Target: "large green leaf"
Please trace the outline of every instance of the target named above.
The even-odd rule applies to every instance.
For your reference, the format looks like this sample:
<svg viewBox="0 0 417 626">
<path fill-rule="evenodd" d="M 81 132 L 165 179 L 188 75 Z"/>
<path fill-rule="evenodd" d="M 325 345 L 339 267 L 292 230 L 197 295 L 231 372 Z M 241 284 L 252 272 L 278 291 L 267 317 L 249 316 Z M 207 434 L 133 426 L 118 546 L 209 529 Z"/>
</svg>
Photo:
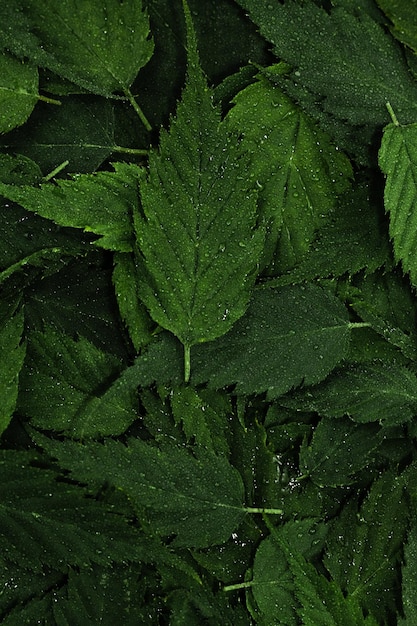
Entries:
<svg viewBox="0 0 417 626">
<path fill-rule="evenodd" d="M 36 67 L 28 63 L 24 63 L 18 59 L 7 54 L 3 53 L 0 57 L 0 134 L 7 132 L 25 122 L 31 114 L 38 99 L 38 73 Z"/>
<path fill-rule="evenodd" d="M 124 432 L 137 417 L 136 381 L 131 379 L 129 368 L 125 374 L 121 373 L 122 365 L 119 359 L 100 350 L 81 335 L 77 340 L 61 332 L 49 328 L 43 333 L 32 331 L 25 368 L 22 373 L 18 405 L 20 412 L 31 419 L 31 424 L 42 429 L 59 431 L 76 438 L 96 437 L 106 435 L 116 435 Z"/>
<path fill-rule="evenodd" d="M 269 397 L 276 397 L 301 384 L 312 384 L 323 380 L 346 354 L 350 332 L 347 310 L 338 300 L 318 286 L 310 284 L 271 289 L 267 288 L 256 290 L 247 313 L 228 334 L 210 344 L 195 347 L 193 351 L 194 372 L 193 379 L 194 383 L 207 382 L 212 387 L 221 387 L 236 384 L 236 391 L 240 394 L 268 392 Z"/>
<path fill-rule="evenodd" d="M 0 542 L 2 558 L 34 571 L 41 573 L 44 565 L 65 571 L 69 565 L 84 566 L 92 562 L 106 564 L 141 558 L 146 552 L 141 546 L 140 534 L 126 520 L 123 514 L 116 512 L 112 506 L 88 497 L 86 490 L 64 481 L 59 481 L 56 472 L 35 466 L 33 454 L 14 450 L 2 450 L 0 456 L 1 481 L 0 486 Z"/>
<path fill-rule="evenodd" d="M 140 0 L 87 0 L 70 0 L 64 3 L 56 0 L 13 0 L 2 4 L 0 12 L 0 41 L 17 55 L 28 57 L 36 64 L 45 67 L 95 93 L 108 96 L 117 91 L 126 91 L 134 80 L 138 72 L 148 61 L 152 54 L 153 44 L 149 38 L 149 21 Z M 13 30 L 7 27 L 13 23 Z"/>
<path fill-rule="evenodd" d="M 352 124 L 368 124 L 372 127 L 386 123 L 387 119 L 386 103 L 388 99 L 405 122 L 412 122 L 417 112 L 417 86 L 410 74 L 401 49 L 385 29 L 365 11 L 354 7 L 335 6 L 328 12 L 317 3 L 288 0 L 284 3 L 268 0 L 237 0 L 240 5 L 249 12 L 250 18 L 258 25 L 263 36 L 273 44 L 274 54 L 292 66 L 291 78 L 294 93 L 303 97 L 306 90 L 312 92 L 315 103 L 320 102 L 320 109 L 332 117 L 349 120 Z"/>
<path fill-rule="evenodd" d="M 297 263 L 310 246 L 316 229 L 322 225 L 329 212 L 335 207 L 338 195 L 348 190 L 351 166 L 347 158 L 330 143 L 329 137 L 318 129 L 313 123 L 278 87 L 273 85 L 264 75 L 258 75 L 258 82 L 247 87 L 234 98 L 234 105 L 227 117 L 232 129 L 243 134 L 242 146 L 253 155 L 251 171 L 260 188 L 259 197 L 263 214 L 268 223 L 267 249 L 269 257 L 274 253 L 279 239 L 274 262 L 276 271 L 281 271 Z"/>
<path fill-rule="evenodd" d="M 392 123 L 385 127 L 379 154 L 380 167 L 386 176 L 386 182 L 384 196 L 386 209 L 389 214 L 390 221 L 389 230 L 393 243 L 395 259 L 401 262 L 405 272 L 409 272 L 412 284 L 417 286 L 417 194 L 416 190 L 417 170 L 417 124 L 402 126 L 397 123 Z"/>
<path fill-rule="evenodd" d="M 244 507 L 244 493 L 242 481 L 239 474 L 228 462 L 226 458 L 204 451 L 196 459 L 186 448 L 173 445 L 160 449 L 139 439 L 130 438 L 127 446 L 111 439 L 103 444 L 95 443 L 84 445 L 69 441 L 44 444 L 48 451 L 58 458 L 63 467 L 70 469 L 73 477 L 97 486 L 106 481 L 127 495 L 140 517 L 146 518 L 153 532 L 166 537 L 174 537 L 171 546 L 203 547 L 226 542 L 250 509 Z"/>
<path fill-rule="evenodd" d="M 74 175 L 72 180 L 58 180 L 54 183 L 45 183 L 37 187 L 23 186 L 18 188 L 12 185 L 0 184 L 0 194 L 22 206 L 26 209 L 51 220 L 62 226 L 77 227 L 101 236 L 95 244 L 111 250 L 132 251 L 133 237 L 131 221 L 133 211 L 138 206 L 138 192 L 137 188 L 139 172 L 139 167 L 133 164 L 114 163 L 114 172 L 100 172 L 96 174 Z"/>
<path fill-rule="evenodd" d="M 185 347 L 185 379 L 189 378 L 189 351 L 191 346 L 197 343 L 214 339 L 226 333 L 246 309 L 263 245 L 264 233 L 257 223 L 256 194 L 249 176 L 248 161 L 242 154 L 237 137 L 230 134 L 217 109 L 212 105 L 212 96 L 199 65 L 195 36 L 189 13 L 186 9 L 188 29 L 188 51 L 189 57 L 187 82 L 169 131 L 161 134 L 159 151 L 152 151 L 149 158 L 149 175 L 142 174 L 140 187 L 143 215 L 136 218 L 136 229 L 139 247 L 138 260 L 142 267 L 140 278 L 140 295 L 156 322 L 176 335 Z"/>
</svg>

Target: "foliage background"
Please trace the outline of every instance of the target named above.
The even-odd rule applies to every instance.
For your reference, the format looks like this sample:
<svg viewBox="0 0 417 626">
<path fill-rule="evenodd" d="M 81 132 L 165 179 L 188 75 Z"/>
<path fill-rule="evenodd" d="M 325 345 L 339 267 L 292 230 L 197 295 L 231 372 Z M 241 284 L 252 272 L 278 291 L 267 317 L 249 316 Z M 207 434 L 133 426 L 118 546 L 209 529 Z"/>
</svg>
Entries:
<svg viewBox="0 0 417 626">
<path fill-rule="evenodd" d="M 57 2 L 14 0 L 0 7 L 0 195 L 0 298 L 0 468 L 1 620 L 6 626 L 28 624 L 185 624 L 366 626 L 416 623 L 416 414 L 417 410 L 416 249 L 416 75 L 417 25 L 413 2 L 326 0 L 207 0 L 201 1 L 123 0 Z"/>
</svg>

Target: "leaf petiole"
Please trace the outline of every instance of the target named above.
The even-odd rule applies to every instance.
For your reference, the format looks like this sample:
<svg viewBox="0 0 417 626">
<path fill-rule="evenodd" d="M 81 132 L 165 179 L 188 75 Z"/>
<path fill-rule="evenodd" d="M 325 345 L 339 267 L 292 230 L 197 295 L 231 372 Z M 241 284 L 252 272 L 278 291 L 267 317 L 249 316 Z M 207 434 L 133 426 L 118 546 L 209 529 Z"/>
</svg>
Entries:
<svg viewBox="0 0 417 626">
<path fill-rule="evenodd" d="M 186 344 L 184 344 L 184 380 L 187 384 L 189 382 L 190 376 L 191 365 L 190 358 L 190 352 L 191 346 Z"/>
<path fill-rule="evenodd" d="M 141 120 L 147 131 L 149 132 L 153 129 L 149 122 L 142 110 L 136 101 L 136 100 L 129 88 L 125 88 L 124 92 L 128 100 Z"/>
</svg>

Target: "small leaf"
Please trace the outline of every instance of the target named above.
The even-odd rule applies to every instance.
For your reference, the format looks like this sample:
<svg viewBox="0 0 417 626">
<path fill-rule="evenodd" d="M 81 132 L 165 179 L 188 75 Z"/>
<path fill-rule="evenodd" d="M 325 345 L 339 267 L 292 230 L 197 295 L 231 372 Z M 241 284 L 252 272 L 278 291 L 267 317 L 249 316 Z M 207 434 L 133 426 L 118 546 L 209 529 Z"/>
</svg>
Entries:
<svg viewBox="0 0 417 626">
<path fill-rule="evenodd" d="M 265 288 L 256 290 L 247 313 L 227 335 L 208 345 L 195 347 L 193 354 L 194 369 L 193 383 L 209 382 L 209 386 L 216 388 L 236 384 L 236 391 L 240 394 L 249 394 L 267 391 L 270 398 L 278 397 L 293 387 L 303 384 L 313 384 L 325 378 L 346 354 L 350 333 L 347 310 L 338 300 L 316 285 L 308 284 L 271 289 Z"/>
<path fill-rule="evenodd" d="M 98 486 L 105 481 L 126 493 L 139 516 L 146 516 L 154 532 L 165 537 L 175 535 L 170 546 L 183 547 L 203 547 L 226 542 L 248 512 L 243 503 L 244 497 L 243 485 L 239 474 L 224 458 L 205 451 L 196 459 L 186 448 L 171 446 L 162 450 L 139 439 L 130 439 L 127 446 L 117 441 L 109 440 L 103 444 L 93 443 L 86 446 L 69 441 L 60 443 L 51 442 L 46 444 L 47 450 L 59 459 L 62 466 L 71 470 L 73 477 Z"/>
<path fill-rule="evenodd" d="M 386 210 L 389 214 L 390 222 L 389 228 L 390 236 L 393 241 L 394 253 L 396 261 L 401 261 L 404 271 L 410 274 L 412 285 L 417 286 L 417 195 L 415 183 L 417 176 L 417 124 L 402 126 L 393 123 L 385 127 L 379 154 L 379 164 L 386 177 L 384 197 Z"/>
<path fill-rule="evenodd" d="M 0 55 L 0 107 L 1 111 L 0 122 L 0 133 L 5 133 L 22 124 L 28 119 L 34 108 L 38 100 L 38 75 L 37 68 L 32 65 L 24 63 L 18 59 L 2 52 Z"/>
<path fill-rule="evenodd" d="M 226 333 L 245 312 L 255 277 L 256 268 L 262 252 L 264 233 L 257 223 L 256 193 L 251 189 L 247 160 L 242 156 L 237 138 L 230 135 L 220 116 L 220 110 L 212 105 L 212 96 L 199 65 L 195 36 L 187 8 L 188 48 L 189 56 L 187 82 L 169 132 L 162 131 L 159 152 L 152 151 L 149 157 L 149 176 L 141 175 L 140 192 L 144 217 L 137 215 L 136 228 L 139 247 L 138 261 L 143 267 L 140 282 L 140 296 L 156 322 L 176 335 L 185 347 L 185 379 L 189 378 L 189 349 L 194 344 L 214 339 Z"/>
</svg>

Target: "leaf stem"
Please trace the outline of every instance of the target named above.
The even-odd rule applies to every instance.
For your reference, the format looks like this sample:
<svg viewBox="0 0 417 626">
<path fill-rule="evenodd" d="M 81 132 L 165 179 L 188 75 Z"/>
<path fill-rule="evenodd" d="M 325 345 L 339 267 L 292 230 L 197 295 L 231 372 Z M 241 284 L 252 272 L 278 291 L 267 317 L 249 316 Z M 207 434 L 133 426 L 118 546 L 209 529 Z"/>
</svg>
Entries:
<svg viewBox="0 0 417 626">
<path fill-rule="evenodd" d="M 252 582 L 248 580 L 248 582 L 232 584 L 233 585 L 227 585 L 223 587 L 223 591 L 227 592 L 237 590 L 249 588 L 252 586 Z"/>
<path fill-rule="evenodd" d="M 187 344 L 184 344 L 184 380 L 187 384 L 189 382 L 190 376 L 191 367 L 190 354 L 191 346 Z"/>
<path fill-rule="evenodd" d="M 147 131 L 149 132 L 153 129 L 152 128 L 150 124 L 142 110 L 136 101 L 134 97 L 129 88 L 126 88 L 124 92 L 129 101 L 144 125 Z"/>
<path fill-rule="evenodd" d="M 367 328 L 372 327 L 372 324 L 368 322 L 351 322 L 347 325 L 350 329 L 361 328 Z"/>
<path fill-rule="evenodd" d="M 282 515 L 284 511 L 282 509 L 266 508 L 249 507 L 245 507 L 245 511 L 252 514 L 271 514 Z"/>
<path fill-rule="evenodd" d="M 389 101 L 386 102 L 386 107 L 388 111 L 395 126 L 400 126 L 400 125 L 393 109 Z"/>
<path fill-rule="evenodd" d="M 148 156 L 150 150 L 142 149 L 129 148 L 125 147 L 116 145 L 113 148 L 115 152 L 119 152 L 128 154 L 137 155 Z"/>
<path fill-rule="evenodd" d="M 68 159 L 60 164 L 55 168 L 48 174 L 42 179 L 46 182 L 50 180 L 65 168 L 69 163 Z"/>
<path fill-rule="evenodd" d="M 37 98 L 38 100 L 51 104 L 60 106 L 62 103 L 61 101 L 39 94 L 38 93 Z"/>
</svg>

